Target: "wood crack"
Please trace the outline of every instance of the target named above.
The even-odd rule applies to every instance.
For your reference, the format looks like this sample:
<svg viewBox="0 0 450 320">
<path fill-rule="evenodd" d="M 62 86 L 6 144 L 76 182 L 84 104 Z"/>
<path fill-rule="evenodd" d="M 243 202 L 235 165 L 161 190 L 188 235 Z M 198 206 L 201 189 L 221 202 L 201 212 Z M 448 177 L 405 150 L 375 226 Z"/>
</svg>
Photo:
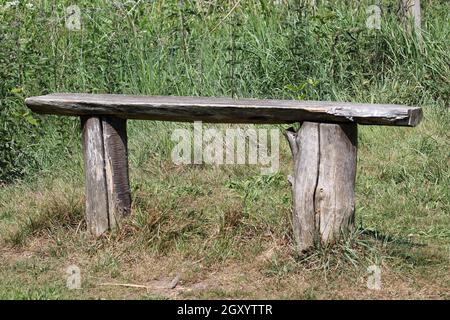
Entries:
<svg viewBox="0 0 450 320">
<path fill-rule="evenodd" d="M 317 203 L 321 199 L 317 199 L 317 190 L 319 183 L 320 172 L 321 150 L 320 124 L 318 124 L 317 127 L 317 142 L 318 146 L 317 155 L 317 162 L 316 179 L 314 187 L 313 200 L 314 224 L 315 222 L 315 241 L 316 245 L 320 244 L 320 209 L 317 208 Z"/>
<path fill-rule="evenodd" d="M 103 117 L 99 117 L 100 125 L 100 134 L 102 138 L 101 141 L 102 141 L 103 163 L 103 173 L 105 178 L 104 181 L 105 186 L 105 190 L 110 190 L 109 188 L 107 176 L 107 161 L 109 161 L 109 159 L 107 159 L 107 155 L 105 145 L 105 138 L 104 131 L 105 133 L 104 123 L 104 119 Z M 106 192 L 106 211 L 108 223 L 108 228 L 111 228 L 110 210 L 110 200 L 111 202 L 110 196 L 111 198 L 110 192 Z"/>
</svg>

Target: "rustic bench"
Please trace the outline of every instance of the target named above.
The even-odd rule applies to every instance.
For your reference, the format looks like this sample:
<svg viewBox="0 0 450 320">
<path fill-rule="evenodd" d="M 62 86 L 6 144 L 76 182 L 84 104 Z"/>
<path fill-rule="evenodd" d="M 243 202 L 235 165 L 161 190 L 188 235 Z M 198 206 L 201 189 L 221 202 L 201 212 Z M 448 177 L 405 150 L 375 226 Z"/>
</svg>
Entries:
<svg viewBox="0 0 450 320">
<path fill-rule="evenodd" d="M 304 251 L 320 244 L 331 244 L 353 227 L 355 209 L 354 198 L 357 151 L 357 124 L 369 125 L 416 126 L 422 119 L 422 108 L 396 105 L 309 101 L 240 99 L 218 98 L 162 96 L 143 96 L 100 94 L 52 94 L 25 99 L 26 105 L 36 113 L 81 117 L 86 189 L 86 220 L 89 231 L 95 236 L 99 236 L 109 229 L 115 229 L 123 218 L 131 213 L 131 194 L 129 184 L 127 148 L 126 119 L 135 119 L 171 121 L 201 121 L 213 123 L 257 123 L 272 124 L 301 122 L 301 127 L 296 133 L 291 127 L 285 133 L 294 158 L 294 175 L 289 177 L 293 192 L 293 224 L 295 240 L 299 251 Z"/>
</svg>

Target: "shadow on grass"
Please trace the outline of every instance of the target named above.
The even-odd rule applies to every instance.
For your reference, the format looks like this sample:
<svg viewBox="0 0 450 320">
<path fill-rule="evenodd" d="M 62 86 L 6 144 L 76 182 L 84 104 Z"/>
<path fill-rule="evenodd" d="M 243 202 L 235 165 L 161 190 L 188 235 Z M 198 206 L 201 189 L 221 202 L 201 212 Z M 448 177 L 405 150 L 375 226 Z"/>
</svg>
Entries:
<svg viewBox="0 0 450 320">
<path fill-rule="evenodd" d="M 375 245 L 381 246 L 379 251 L 389 258 L 399 258 L 404 263 L 406 263 L 411 266 L 417 266 L 444 265 L 448 264 L 447 250 L 440 247 L 434 246 L 424 243 L 417 242 L 412 239 L 405 237 L 394 236 L 382 233 L 376 230 L 364 229 L 360 229 L 361 236 L 369 239 L 375 242 Z"/>
<path fill-rule="evenodd" d="M 380 232 L 376 230 L 360 228 L 359 231 L 361 235 L 362 236 L 370 238 L 376 241 L 381 243 L 401 246 L 416 247 L 426 247 L 427 245 L 428 244 L 414 242 L 412 239 L 405 237 L 398 237 L 390 235 Z"/>
</svg>

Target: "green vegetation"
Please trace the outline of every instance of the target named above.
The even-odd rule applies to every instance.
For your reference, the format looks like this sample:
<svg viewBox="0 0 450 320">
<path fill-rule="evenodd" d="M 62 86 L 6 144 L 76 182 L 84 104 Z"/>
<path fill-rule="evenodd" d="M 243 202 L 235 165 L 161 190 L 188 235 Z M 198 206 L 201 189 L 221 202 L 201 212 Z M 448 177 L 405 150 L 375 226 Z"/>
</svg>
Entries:
<svg viewBox="0 0 450 320">
<path fill-rule="evenodd" d="M 70 31 L 65 26 L 65 10 L 73 1 L 20 1 L 16 6 L 0 1 L 0 299 L 115 298 L 306 298 L 449 298 L 450 216 L 450 116 L 448 106 L 450 95 L 450 4 L 446 1 L 422 0 L 424 43 L 422 49 L 415 38 L 407 34 L 396 15 L 396 1 L 382 0 L 381 30 L 366 28 L 367 8 L 373 1 L 320 1 L 316 9 L 303 6 L 301 1 L 289 1 L 281 6 L 267 0 L 240 2 L 235 8 L 227 1 L 103 1 L 76 1 L 81 10 L 81 31 Z M 334 248 L 325 248 L 307 258 L 294 253 L 290 231 L 290 188 L 285 178 L 291 169 L 291 155 L 285 142 L 281 147 L 280 173 L 263 177 L 256 166 L 175 166 L 171 160 L 171 130 L 185 124 L 129 120 L 129 151 L 134 214 L 120 232 L 95 241 L 88 237 L 83 220 L 84 196 L 79 119 L 34 115 L 23 104 L 25 97 L 53 92 L 74 92 L 220 96 L 351 101 L 419 105 L 424 108 L 425 120 L 416 129 L 360 126 L 357 189 L 357 231 Z M 155 279 L 172 278 L 180 272 L 182 281 L 176 289 L 146 289 L 99 285 L 106 282 L 144 284 L 156 288 Z M 367 266 L 374 264 L 382 266 L 382 291 L 371 291 L 366 288 Z M 75 263 L 82 271 L 82 290 L 68 290 L 65 285 L 65 269 Z"/>
</svg>

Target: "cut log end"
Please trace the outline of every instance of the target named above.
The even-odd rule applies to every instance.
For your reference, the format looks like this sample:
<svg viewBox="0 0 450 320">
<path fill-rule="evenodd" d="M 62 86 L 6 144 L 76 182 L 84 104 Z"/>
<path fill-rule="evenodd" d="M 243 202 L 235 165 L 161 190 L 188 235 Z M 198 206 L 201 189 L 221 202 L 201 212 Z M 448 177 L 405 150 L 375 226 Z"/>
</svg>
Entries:
<svg viewBox="0 0 450 320">
<path fill-rule="evenodd" d="M 298 148 L 298 152 L 293 151 L 294 163 L 294 174 L 290 180 L 293 192 L 293 231 L 298 251 L 305 252 L 316 246 L 333 244 L 343 234 L 349 233 L 353 225 L 355 208 L 354 201 L 354 194 L 356 170 L 357 138 L 357 124 L 330 124 L 305 122 L 296 135 L 286 134 L 290 145 L 294 143 Z"/>
</svg>

